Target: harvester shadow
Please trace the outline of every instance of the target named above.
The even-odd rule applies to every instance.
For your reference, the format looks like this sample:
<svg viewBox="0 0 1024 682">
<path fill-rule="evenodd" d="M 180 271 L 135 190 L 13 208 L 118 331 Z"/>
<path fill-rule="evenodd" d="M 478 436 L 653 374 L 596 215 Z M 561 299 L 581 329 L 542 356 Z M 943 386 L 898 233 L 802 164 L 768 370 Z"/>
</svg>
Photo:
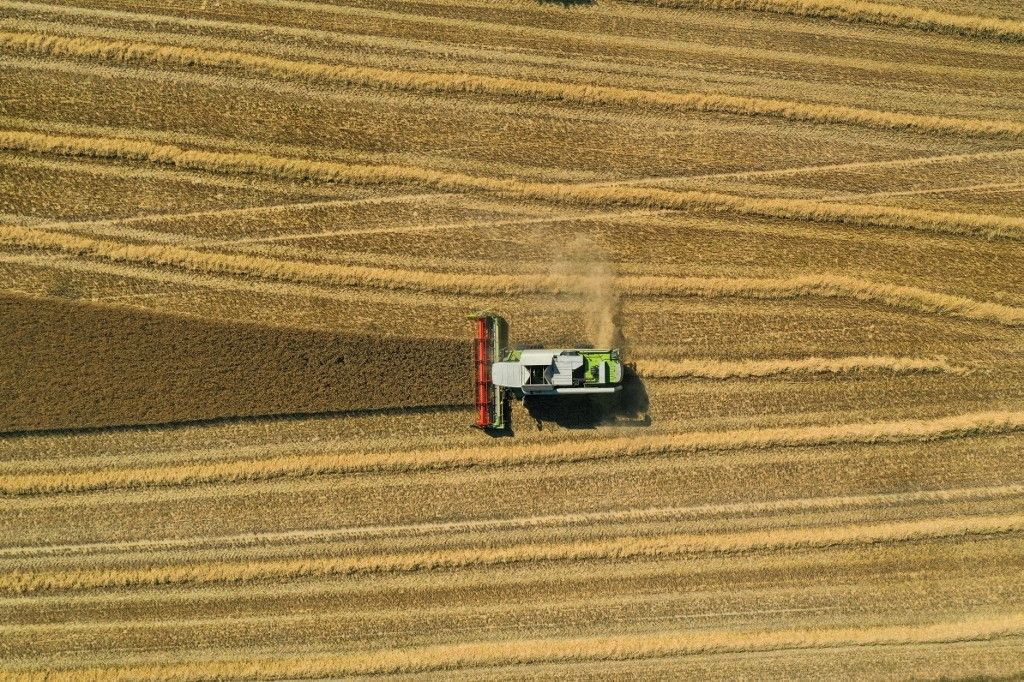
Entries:
<svg viewBox="0 0 1024 682">
<path fill-rule="evenodd" d="M 650 400 L 643 381 L 632 366 L 624 365 L 623 391 L 612 396 L 599 395 L 563 397 L 527 397 L 524 401 L 524 406 L 540 431 L 549 422 L 568 429 L 592 429 L 603 424 L 613 424 L 617 426 L 649 426 L 652 422 L 649 412 Z"/>
<path fill-rule="evenodd" d="M 7 439 L 59 436 L 74 436 L 96 434 L 110 434 L 140 432 L 170 432 L 208 427 L 253 424 L 277 424 L 323 422 L 348 417 L 383 416 L 406 416 L 416 414 L 465 413 L 470 406 L 466 404 L 372 408 L 352 410 L 331 410 L 312 412 L 299 412 L 230 416 L 188 420 L 133 424 L 129 423 L 106 425 L 43 429 L 26 429 L 0 430 L 0 438 Z"/>
</svg>

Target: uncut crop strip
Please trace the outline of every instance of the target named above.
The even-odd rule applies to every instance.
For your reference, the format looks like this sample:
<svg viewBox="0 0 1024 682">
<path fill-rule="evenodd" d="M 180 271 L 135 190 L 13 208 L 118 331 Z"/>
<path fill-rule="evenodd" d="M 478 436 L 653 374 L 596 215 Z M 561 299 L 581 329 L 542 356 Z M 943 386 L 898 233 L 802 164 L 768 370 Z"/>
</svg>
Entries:
<svg viewBox="0 0 1024 682">
<path fill-rule="evenodd" d="M 715 379 L 750 378 L 790 374 L 832 374 L 886 371 L 898 374 L 913 373 L 964 373 L 965 369 L 953 366 L 943 358 L 913 358 L 874 356 L 851 356 L 853 357 L 829 358 L 815 357 L 796 359 L 752 360 L 740 361 L 690 360 L 679 361 L 657 360 L 641 360 L 636 362 L 637 371 L 643 376 L 653 378 L 678 378 L 691 377 Z"/>
<path fill-rule="evenodd" d="M 13 474 L 0 476 L 0 494 L 9 496 L 55 494 L 102 490 L 271 480 L 276 478 L 380 472 L 393 472 L 561 463 L 696 453 L 789 447 L 825 447 L 837 444 L 923 442 L 945 439 L 1011 433 L 1024 430 L 1024 412 L 978 412 L 932 419 L 744 430 L 678 433 L 665 435 L 610 438 L 604 440 L 403 452 L 351 452 L 322 455 L 289 455 L 247 460 L 83 472 Z"/>
<path fill-rule="evenodd" d="M 895 28 L 912 29 L 966 37 L 987 38 L 1017 42 L 1024 41 L 1024 22 L 985 16 L 956 14 L 921 8 L 858 0 L 627 0 L 636 4 L 675 8 L 695 8 L 765 12 L 793 16 L 830 19 L 853 23 L 863 23 Z"/>
<path fill-rule="evenodd" d="M 290 282 L 440 293 L 449 295 L 472 294 L 583 294 L 601 282 L 586 276 L 536 275 L 525 274 L 514 278 L 497 275 L 429 272 L 280 260 L 256 256 L 211 252 L 164 244 L 140 245 L 102 240 L 11 225 L 0 225 L 0 242 L 26 248 L 49 249 L 111 261 L 174 267 L 198 272 L 245 275 Z M 906 286 L 879 283 L 840 275 L 820 274 L 781 279 L 755 278 L 636 276 L 620 277 L 616 283 L 619 291 L 629 296 L 690 296 L 712 298 L 790 299 L 804 297 L 838 298 L 876 303 L 923 313 L 946 315 L 1010 326 L 1024 325 L 1024 309 Z"/>
<path fill-rule="evenodd" d="M 429 186 L 442 191 L 482 191 L 509 197 L 596 206 L 630 206 L 648 209 L 706 209 L 772 218 L 834 223 L 858 226 L 890 227 L 969 235 L 980 235 L 1024 239 L 1024 218 L 996 215 L 960 213 L 796 199 L 746 197 L 706 191 L 675 191 L 644 187 L 529 182 L 521 180 L 470 175 L 411 166 L 355 164 L 243 152 L 223 152 L 189 149 L 176 145 L 120 138 L 53 135 L 22 131 L 0 131 L 0 149 L 67 156 L 142 161 L 193 170 L 263 175 L 279 179 L 310 180 L 356 185 L 381 185 L 391 183 L 409 183 Z"/>
<path fill-rule="evenodd" d="M 774 552 L 805 548 L 809 549 L 1006 535 L 1024 531 L 1024 516 L 1015 514 L 985 516 L 932 518 L 922 520 L 790 528 L 715 534 L 672 534 L 654 537 L 628 537 L 555 543 L 547 542 L 500 546 L 353 556 L 230 561 L 193 561 L 176 565 L 105 567 L 59 570 L 0 572 L 0 591 L 19 595 L 50 591 L 245 582 L 261 580 L 385 573 L 403 573 L 542 562 L 622 560 L 640 558 L 654 559 L 693 554 L 731 554 L 763 551 Z"/>
<path fill-rule="evenodd" d="M 844 124 L 884 130 L 908 130 L 920 132 L 1015 139 L 1024 138 L 1024 123 L 1006 120 L 993 120 L 912 114 L 836 105 L 817 104 L 786 100 L 709 93 L 653 91 L 606 86 L 516 79 L 483 75 L 412 72 L 292 60 L 234 51 L 197 49 L 144 42 L 61 37 L 33 32 L 0 31 L 0 49 L 53 57 L 96 59 L 117 63 L 147 62 L 156 65 L 167 64 L 185 67 L 241 68 L 278 77 L 323 80 L 350 86 L 388 90 L 475 94 L 594 105 L 659 107 L 683 111 L 718 113 L 830 124 Z"/>
<path fill-rule="evenodd" d="M 585 527 L 605 523 L 645 523 L 726 517 L 734 515 L 764 515 L 809 511 L 826 512 L 840 510 L 954 502 L 979 502 L 1024 496 L 1024 484 L 977 488 L 942 489 L 913 492 L 807 498 L 791 498 L 758 502 L 741 502 L 660 508 L 634 509 L 537 516 L 379 526 L 356 526 L 341 528 L 252 533 L 239 535 L 194 537 L 159 540 L 129 540 L 114 542 L 0 547 L 0 559 L 54 556 L 88 556 L 115 553 L 185 549 L 237 549 L 249 547 L 344 540 L 442 536 L 463 533 L 556 528 Z"/>
</svg>

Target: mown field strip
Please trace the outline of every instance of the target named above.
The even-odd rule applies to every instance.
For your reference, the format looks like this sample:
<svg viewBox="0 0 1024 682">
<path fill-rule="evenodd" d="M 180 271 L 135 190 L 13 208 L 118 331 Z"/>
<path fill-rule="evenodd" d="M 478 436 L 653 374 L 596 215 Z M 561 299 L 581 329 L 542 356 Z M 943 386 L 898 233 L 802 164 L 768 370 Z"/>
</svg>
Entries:
<svg viewBox="0 0 1024 682">
<path fill-rule="evenodd" d="M 58 556 L 110 554 L 129 552 L 186 549 L 237 549 L 246 547 L 341 540 L 431 536 L 484 531 L 512 531 L 543 528 L 584 526 L 603 523 L 643 523 L 740 515 L 764 515 L 804 511 L 828 511 L 886 506 L 994 500 L 1024 495 L 1024 485 L 1012 485 L 970 488 L 929 490 L 917 492 L 773 500 L 762 502 L 742 502 L 673 507 L 477 520 L 341 528 L 150 540 L 126 540 L 116 542 L 0 547 L 0 559 Z"/>
<path fill-rule="evenodd" d="M 814 357 L 795 359 L 751 360 L 730 362 L 710 360 L 638 360 L 635 367 L 642 376 L 656 378 L 681 378 L 692 377 L 714 379 L 745 378 L 755 378 L 787 374 L 832 374 L 886 371 L 897 374 L 938 372 L 963 373 L 967 370 L 953 365 L 943 358 L 918 358 L 871 356 L 853 356 L 833 358 Z"/>
<path fill-rule="evenodd" d="M 1024 22 L 980 15 L 956 14 L 909 6 L 860 0 L 627 0 L 637 4 L 685 9 L 698 8 L 717 10 L 738 10 L 752 12 L 765 12 L 799 17 L 818 18 L 904 29 L 909 29 L 975 38 L 986 38 L 1024 43 Z"/>
<path fill-rule="evenodd" d="M 485 47 L 465 47 L 422 40 L 396 39 L 354 34 L 328 34 L 319 40 L 320 44 L 275 40 L 264 31 L 259 41 L 250 33 L 237 37 L 237 30 L 212 36 L 200 29 L 190 33 L 155 31 L 151 25 L 145 30 L 89 24 L 4 17 L 0 15 L 0 29 L 68 38 L 110 40 L 151 43 L 188 49 L 237 52 L 317 64 L 339 64 L 388 70 L 397 66 L 409 72 L 470 73 L 500 77 L 513 70 L 517 78 L 534 80 L 635 87 L 639 85 L 653 91 L 664 85 L 679 82 L 696 73 L 692 65 L 684 62 L 668 64 L 595 58 L 589 55 L 576 59 L 558 54 L 537 54 L 509 51 L 505 46 Z M 999 72 L 976 71 L 973 75 L 962 74 L 960 78 L 1007 82 Z M 790 97 L 799 96 L 800 84 L 796 83 Z M 224 74 L 225 79 L 238 80 L 238 75 Z M 324 45 L 325 38 L 330 43 L 349 43 L 340 45 Z M 958 77 L 950 74 L 945 80 Z"/>
<path fill-rule="evenodd" d="M 338 230 L 317 233 L 303 232 L 287 235 L 274 234 L 270 236 L 248 237 L 227 240 L 205 238 L 179 232 L 137 229 L 129 226 L 196 219 L 245 218 L 266 215 L 280 218 L 285 214 L 329 208 L 347 208 L 393 204 L 416 203 L 455 195 L 434 193 L 417 193 L 355 199 L 292 201 L 272 204 L 176 213 L 163 213 L 96 220 L 69 221 L 31 220 L 30 226 L 49 230 L 81 232 L 92 235 L 117 237 L 171 244 L 189 244 L 206 247 L 285 241 L 331 236 L 465 229 L 492 224 L 524 224 L 587 219 L 582 217 L 488 221 L 461 224 L 409 226 Z M 0 215 L 0 220 L 8 224 L 26 224 L 24 217 Z M 617 213 L 623 215 L 639 214 L 650 215 L 654 212 L 634 210 Z M 593 215 L 618 215 L 605 212 Z"/>
<path fill-rule="evenodd" d="M 485 228 L 490 229 L 505 227 L 615 219 L 620 218 L 636 218 L 668 214 L 669 210 L 652 210 L 635 209 L 631 210 L 590 212 L 561 216 L 546 216 L 436 224 L 350 228 L 317 232 L 302 232 L 261 237 L 241 237 L 228 240 L 204 240 L 199 243 L 204 246 L 232 246 L 246 244 L 261 244 L 285 241 L 294 241 L 330 237 L 378 234 L 397 234 L 465 230 Z M 380 254 L 373 254 L 379 258 Z"/>
<path fill-rule="evenodd" d="M 120 138 L 55 135 L 8 130 L 0 132 L 0 148 L 35 153 L 142 161 L 194 170 L 263 175 L 282 179 L 323 181 L 357 185 L 381 185 L 389 183 L 409 183 L 429 186 L 442 191 L 481 191 L 514 198 L 584 205 L 614 206 L 621 205 L 652 209 L 704 209 L 773 218 L 865 226 L 915 229 L 945 233 L 1024 239 L 1024 218 L 999 215 L 957 213 L 798 199 L 748 197 L 707 191 L 681 190 L 675 191 L 648 187 L 600 186 L 560 183 L 543 183 L 432 170 L 413 166 L 369 165 L 276 156 L 243 152 L 223 152 L 189 149 L 176 145 Z"/>
<path fill-rule="evenodd" d="M 233 189 L 255 189 L 272 196 L 284 195 L 293 202 L 307 196 L 311 202 L 320 197 L 337 197 L 337 187 L 325 184 L 304 187 L 298 194 L 293 183 L 249 176 L 233 176 L 203 172 L 193 172 L 180 169 L 154 166 L 146 168 L 140 167 L 133 169 L 132 178 L 139 180 L 150 180 L 201 186 L 223 187 Z M 0 167 L 35 170 L 43 169 L 66 175 L 104 177 L 122 181 L 125 177 L 124 168 L 98 161 L 54 159 L 38 157 L 8 155 L 0 155 Z"/>
<path fill-rule="evenodd" d="M 151 14 L 46 6 L 39 9 L 20 3 L 0 2 L 0 10 L 6 9 L 53 12 L 61 19 L 70 15 L 92 21 L 108 19 L 117 14 L 118 28 L 103 24 L 69 23 L 1 17 L 0 24 L 6 29 L 71 37 L 153 42 L 187 48 L 223 50 L 228 49 L 316 63 L 336 61 L 386 67 L 400 56 L 412 71 L 418 62 L 446 71 L 461 67 L 494 72 L 507 70 L 511 64 L 519 65 L 521 72 L 549 78 L 553 73 L 572 74 L 573 79 L 644 77 L 678 79 L 685 63 L 658 63 L 654 61 L 619 61 L 592 54 L 585 59 L 515 50 L 506 45 L 484 46 L 462 46 L 425 39 L 397 38 L 337 31 L 328 31 L 280 25 L 239 23 Z M 952 67 L 921 67 L 907 66 L 901 73 L 954 77 L 1001 80 L 1012 77 L 1014 72 Z M 267 40 L 268 35 L 309 40 L 310 48 L 293 40 Z M 144 24 L 147 30 L 122 28 L 125 21 Z M 187 32 L 158 32 L 153 30 L 160 24 Z M 216 28 L 224 31 L 213 37 L 202 30 Z M 870 68 L 871 64 L 852 59 L 860 68 Z"/>
<path fill-rule="evenodd" d="M 627 537 L 569 542 L 541 542 L 492 547 L 478 547 L 375 555 L 234 561 L 195 561 L 174 565 L 87 567 L 63 570 L 13 571 L 0 572 L 0 591 L 18 594 L 63 590 L 197 584 L 306 578 L 319 576 L 417 572 L 526 563 L 564 561 L 601 561 L 643 558 L 652 559 L 690 554 L 725 554 L 761 551 L 779 551 L 908 542 L 938 539 L 998 536 L 1024 532 L 1024 516 L 1016 513 L 990 516 L 936 518 L 868 524 L 787 528 L 718 534 L 671 534 L 653 537 Z"/>
<path fill-rule="evenodd" d="M 745 631 L 711 630 L 501 641 L 484 641 L 335 655 L 310 654 L 305 656 L 261 659 L 207 660 L 178 663 L 153 663 L 122 667 L 66 668 L 60 670 L 11 672 L 11 680 L 48 680 L 81 679 L 127 680 L 146 678 L 168 680 L 193 680 L 319 678 L 341 675 L 392 674 L 576 661 L 631 660 L 685 655 L 894 646 L 996 640 L 1024 634 L 1024 615 L 1015 612 L 993 616 L 978 616 L 921 624 L 836 628 Z"/>
<path fill-rule="evenodd" d="M 39 495 L 101 490 L 268 480 L 281 477 L 460 468 L 478 466 L 507 466 L 545 464 L 716 451 L 862 443 L 928 442 L 933 440 L 1015 432 L 1024 429 L 1024 412 L 984 412 L 921 420 L 911 420 L 804 427 L 788 427 L 609 438 L 598 441 L 563 442 L 460 449 L 393 452 L 349 452 L 338 454 L 279 456 L 250 460 L 87 472 L 41 473 L 0 476 L 0 495 Z"/>
<path fill-rule="evenodd" d="M 137 41 L 105 40 L 97 38 L 68 38 L 32 32 L 0 31 L 0 49 L 45 56 L 89 58 L 118 63 L 126 62 L 247 69 L 288 78 L 320 79 L 349 86 L 394 90 L 486 95 L 590 105 L 667 108 L 681 111 L 718 113 L 830 124 L 844 124 L 884 130 L 896 130 L 1013 139 L 1024 138 L 1024 123 L 1010 120 L 993 120 L 904 113 L 837 105 L 816 104 L 797 101 L 696 92 L 672 92 L 631 89 L 618 87 L 516 79 L 496 76 L 399 71 L 367 67 L 344 66 L 285 59 L 227 50 L 204 50 Z"/>
<path fill-rule="evenodd" d="M 262 36 L 269 34 L 285 37 L 323 41 L 350 48 L 354 46 L 373 46 L 489 59 L 499 54 L 505 61 L 539 61 L 543 63 L 562 61 L 525 51 L 503 37 L 512 35 L 532 41 L 546 38 L 563 49 L 566 44 L 590 46 L 589 52 L 600 57 L 600 49 L 640 51 L 675 56 L 679 58 L 732 59 L 754 63 L 769 62 L 850 69 L 867 73 L 883 73 L 950 78 L 1015 78 L 1020 75 L 1011 70 L 983 69 L 944 64 L 919 63 L 907 60 L 899 63 L 875 59 L 725 45 L 683 40 L 667 40 L 651 37 L 637 37 L 606 33 L 570 31 L 538 26 L 526 26 L 423 15 L 419 16 L 364 8 L 313 5 L 309 8 L 321 11 L 342 10 L 353 16 L 377 18 L 408 22 L 425 22 L 454 29 L 471 29 L 495 34 L 494 48 L 483 50 L 430 39 L 427 35 L 415 38 L 389 38 L 384 36 L 306 28 L 278 23 L 252 23 L 176 16 L 169 14 L 101 9 L 12 0 L 3 0 L 0 8 L 54 15 L 63 18 L 84 18 L 143 24 L 148 28 L 161 25 L 187 30 L 210 29 Z M 644 59 L 642 64 L 649 65 L 654 60 Z"/>
<path fill-rule="evenodd" d="M 500 596 L 493 588 L 515 584 L 511 567 L 480 571 L 464 603 L 449 601 L 451 590 L 437 589 L 442 576 L 414 585 L 409 575 L 362 578 L 364 585 L 377 578 L 382 587 L 370 594 L 353 585 L 361 579 L 271 583 L 254 590 L 251 585 L 142 588 L 120 593 L 76 592 L 0 598 L 0 608 L 8 608 L 12 621 L 0 626 L 1 634 L 24 639 L 90 636 L 107 637 L 130 630 L 142 640 L 177 634 L 176 629 L 230 634 L 243 640 L 249 635 L 272 637 L 276 629 L 296 625 L 329 628 L 350 638 L 368 639 L 365 631 L 386 626 L 425 636 L 446 639 L 452 632 L 444 623 L 459 623 L 461 633 L 479 632 L 481 623 L 521 632 L 532 626 L 568 625 L 585 619 L 591 628 L 605 631 L 629 617 L 629 629 L 645 629 L 645 622 L 671 619 L 700 625 L 759 616 L 780 621 L 815 619 L 830 612 L 838 617 L 870 608 L 898 620 L 918 610 L 940 611 L 948 609 L 949 600 L 1003 591 L 1015 567 L 963 581 L 977 566 L 962 566 L 944 576 L 931 575 L 932 585 L 915 584 L 914 572 L 908 569 L 886 576 L 882 570 L 871 576 L 853 573 L 840 585 L 817 582 L 798 586 L 771 571 L 756 585 L 745 581 L 730 590 L 728 570 L 716 575 L 722 580 L 717 587 L 702 583 L 687 589 L 685 569 L 676 575 L 680 589 L 664 571 L 670 564 L 687 565 L 686 558 L 658 562 L 608 562 L 570 568 L 595 569 L 592 584 L 560 591 L 557 582 L 538 581 Z M 768 555 L 735 555 L 724 560 L 773 567 Z M 628 581 L 616 580 L 616 576 L 631 567 L 641 574 Z M 320 603 L 324 609 L 289 609 L 295 604 Z M 886 551 L 924 546 L 923 544 L 884 547 Z M 1016 584 L 1010 589 L 1016 601 L 1022 590 Z M 830 555 L 840 560 L 849 547 Z M 68 608 L 62 611 L 57 604 L 63 597 Z M 456 581 L 461 574 L 451 572 L 448 577 Z M 71 620 L 65 616 L 69 609 L 76 615 Z M 557 565 L 549 565 L 548 574 L 558 569 Z"/>
<path fill-rule="evenodd" d="M 81 236 L 10 225 L 0 225 L 0 242 L 21 247 L 59 251 L 111 261 L 181 268 L 202 273 L 248 275 L 279 281 L 439 293 L 449 295 L 542 294 L 582 294 L 603 284 L 592 276 L 522 275 L 513 279 L 503 275 L 469 274 L 403 270 L 300 261 L 287 261 L 259 256 L 211 252 L 164 244 L 141 245 L 99 240 Z M 882 283 L 832 274 L 820 274 L 773 279 L 709 277 L 628 276 L 617 278 L 616 285 L 621 293 L 628 296 L 673 296 L 715 298 L 791 299 L 804 297 L 849 299 L 920 312 L 989 322 L 1005 326 L 1024 325 L 1024 308 L 983 301 L 906 286 Z"/>
<path fill-rule="evenodd" d="M 857 608 L 868 608 L 888 620 L 874 622 L 918 624 L 942 617 L 957 618 L 967 616 L 945 608 L 951 598 L 977 599 L 986 589 L 999 589 L 999 583 L 986 578 L 964 588 L 939 580 L 933 592 L 924 593 L 914 588 L 892 589 L 892 585 L 874 585 L 871 601 L 846 588 L 831 593 L 811 588 L 806 596 L 793 595 L 788 605 L 771 591 L 758 591 L 738 599 L 727 593 L 717 593 L 718 601 L 690 594 L 656 593 L 610 595 L 602 590 L 562 600 L 490 602 L 470 606 L 431 604 L 410 608 L 348 609 L 331 604 L 321 611 L 301 610 L 294 614 L 246 611 L 236 616 L 227 615 L 160 619 L 108 619 L 0 627 L 9 649 L 22 665 L 72 649 L 116 653 L 112 656 L 92 656 L 78 660 L 78 665 L 132 661 L 137 650 L 162 651 L 194 647 L 221 652 L 259 646 L 330 653 L 379 646 L 373 634 L 386 633 L 389 648 L 474 641 L 484 636 L 494 639 L 549 637 L 569 629 L 574 637 L 638 634 L 650 631 L 688 627 L 692 629 L 743 628 L 756 619 L 760 629 L 835 627 L 837 623 L 856 622 Z M 986 613 L 975 605 L 973 613 Z"/>
<path fill-rule="evenodd" d="M 653 560 L 639 558 L 617 561 L 524 563 L 440 571 L 363 574 L 344 577 L 326 576 L 265 582 L 257 586 L 241 582 L 134 587 L 129 590 L 92 590 L 41 592 L 21 595 L 0 595 L 0 606 L 10 625 L 59 624 L 68 622 L 69 611 L 77 615 L 76 620 L 115 621 L 133 617 L 140 620 L 191 619 L 196 610 L 204 614 L 292 613 L 297 609 L 317 613 L 327 610 L 365 612 L 459 606 L 485 609 L 496 605 L 557 603 L 603 596 L 624 599 L 676 594 L 720 612 L 748 605 L 779 608 L 795 605 L 835 604 L 836 594 L 846 592 L 841 603 L 851 610 L 889 599 L 883 594 L 902 594 L 896 601 L 906 600 L 907 592 L 928 591 L 930 585 L 943 585 L 949 593 L 960 583 L 977 592 L 1012 577 L 1019 570 L 1022 535 L 1018 534 L 926 539 L 911 542 L 837 546 L 805 550 L 683 555 Z M 964 553 L 953 561 L 942 557 L 958 545 Z"/>
<path fill-rule="evenodd" d="M 214 272 L 187 271 L 183 272 L 147 267 L 132 267 L 109 262 L 59 258 L 50 258 L 51 254 L 37 252 L 32 266 L 53 271 L 123 277 L 150 283 L 164 283 L 171 286 L 222 292 L 244 292 L 254 295 L 290 298 L 294 300 L 373 304 L 396 306 L 413 309 L 438 308 L 463 310 L 479 308 L 479 301 L 473 297 L 455 294 L 435 295 L 396 290 L 328 286 L 262 279 L 246 280 L 225 274 L 219 276 Z M 543 304 L 553 311 L 578 310 L 578 302 L 549 299 Z M 0 254 L 0 263 L 10 262 L 27 263 L 21 254 Z M 323 326 L 311 323 L 305 325 L 311 328 L 319 328 Z M 336 329 L 337 322 L 332 321 L 329 326 Z"/>
<path fill-rule="evenodd" d="M 614 58 L 595 61 L 589 53 L 573 59 L 565 56 L 518 56 L 497 50 L 473 57 L 457 47 L 368 45 L 362 50 L 350 46 L 347 51 L 331 48 L 300 48 L 292 41 L 255 40 L 193 34 L 161 33 L 4 18 L 0 17 L 0 30 L 78 40 L 114 40 L 132 44 L 148 44 L 207 52 L 229 52 L 310 64 L 463 77 L 508 78 L 534 83 L 561 83 L 574 87 L 610 87 L 654 93 L 686 92 L 701 80 L 706 66 L 689 60 L 661 65 Z M 824 107 L 849 106 L 862 110 L 901 111 L 924 117 L 940 114 L 947 119 L 1012 119 L 1016 102 L 998 94 L 1019 89 L 1020 83 L 997 72 L 954 73 L 918 76 L 913 72 L 891 75 L 890 99 L 880 102 L 870 98 L 878 93 L 869 74 L 856 71 L 842 79 L 845 85 L 828 91 L 830 96 L 823 99 L 822 80 L 835 85 L 835 67 L 809 67 L 800 79 L 774 79 L 774 101 L 789 101 Z M 719 75 L 713 87 L 717 95 L 745 100 L 755 96 L 763 79 L 777 77 L 768 66 L 748 59 L 745 64 L 759 64 L 760 74 Z M 223 67 L 190 70 L 213 74 L 237 88 L 253 87 L 258 81 L 271 90 L 284 76 L 255 71 L 241 74 Z M 119 70 L 124 77 L 150 65 L 126 61 L 102 62 L 81 58 L 63 64 L 79 64 L 89 76 L 99 76 L 100 64 L 108 64 L 103 73 Z M 937 108 L 935 91 L 952 82 L 971 87 L 972 103 L 969 107 L 958 100 L 955 105 Z M 315 78 L 300 75 L 288 80 L 325 95 L 324 85 Z M 182 66 L 160 65 L 163 74 L 187 73 Z M 368 94 L 367 88 L 348 89 L 349 95 Z M 473 97 L 476 104 L 494 101 L 494 97 Z M 629 110 L 619 105 L 606 111 L 621 114 Z M 573 111 L 556 102 L 566 117 Z"/>
<path fill-rule="evenodd" d="M 495 4 L 480 0 L 421 0 L 415 4 L 403 3 L 400 11 L 385 11 L 361 7 L 327 4 L 302 0 L 250 0 L 251 5 L 353 17 L 362 17 L 395 22 L 409 22 L 457 28 L 485 27 L 484 23 L 458 15 L 466 10 L 476 10 L 472 16 L 479 16 L 482 9 L 493 13 Z M 659 7 L 646 0 L 616 0 L 601 7 L 599 16 L 627 20 L 613 24 L 616 29 L 624 23 L 643 21 L 645 25 L 641 31 L 634 30 L 634 36 L 644 37 L 648 34 L 667 34 L 651 27 L 669 26 L 673 29 L 668 35 L 702 35 L 704 29 L 734 28 L 737 18 L 735 14 L 724 12 L 678 12 L 673 7 Z M 545 25 L 544 19 L 555 18 L 558 23 L 564 22 L 564 17 L 555 6 L 536 5 L 528 0 L 510 0 L 517 13 L 506 22 L 490 24 L 496 27 L 506 27 L 514 31 L 533 31 Z M 919 36 L 909 30 L 881 34 L 886 41 L 916 46 L 931 45 L 941 39 L 940 45 L 949 50 L 958 49 L 993 53 L 1002 41 L 966 41 L 935 34 Z M 846 22 L 833 27 L 823 22 L 808 23 L 776 20 L 771 23 L 764 22 L 760 30 L 780 33 L 846 38 L 859 28 Z M 588 35 L 595 30 L 583 22 L 583 27 L 573 26 L 572 35 Z M 878 32 L 869 33 L 865 31 L 852 34 L 854 38 L 880 40 Z M 529 16 L 533 20 L 524 26 L 519 25 L 519 16 Z M 422 33 L 430 34 L 436 29 L 428 29 Z"/>
<path fill-rule="evenodd" d="M 1024 191 L 1024 180 L 1016 180 L 1008 182 L 971 184 L 908 190 L 898 190 L 878 191 L 859 193 L 846 193 L 838 195 L 822 197 L 823 201 L 848 201 L 852 199 L 865 199 L 923 195 L 928 194 L 965 193 L 977 192 L 994 193 Z"/>
</svg>

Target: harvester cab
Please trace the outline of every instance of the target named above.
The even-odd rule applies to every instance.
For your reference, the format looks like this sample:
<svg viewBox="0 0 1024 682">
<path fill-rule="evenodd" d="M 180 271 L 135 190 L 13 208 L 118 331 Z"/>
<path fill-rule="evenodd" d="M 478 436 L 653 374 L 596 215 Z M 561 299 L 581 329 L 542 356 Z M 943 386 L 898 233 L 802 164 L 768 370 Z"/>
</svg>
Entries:
<svg viewBox="0 0 1024 682">
<path fill-rule="evenodd" d="M 498 431 L 507 429 L 507 407 L 510 396 L 522 400 L 530 396 L 547 397 L 575 396 L 597 394 L 614 394 L 622 390 L 624 371 L 618 349 L 509 349 L 508 344 L 508 326 L 505 319 L 493 313 L 481 313 L 472 317 L 476 335 L 474 344 L 476 427 Z"/>
</svg>

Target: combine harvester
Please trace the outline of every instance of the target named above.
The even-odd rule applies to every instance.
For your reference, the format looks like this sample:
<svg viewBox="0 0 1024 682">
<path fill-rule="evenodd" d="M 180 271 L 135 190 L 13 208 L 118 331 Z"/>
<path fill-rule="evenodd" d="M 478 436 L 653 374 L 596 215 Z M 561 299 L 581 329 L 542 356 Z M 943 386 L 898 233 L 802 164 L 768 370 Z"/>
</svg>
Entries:
<svg viewBox="0 0 1024 682">
<path fill-rule="evenodd" d="M 513 396 L 521 400 L 531 397 L 570 397 L 600 394 L 615 394 L 622 390 L 624 368 L 617 349 L 547 349 L 523 348 L 509 349 L 507 345 L 508 325 L 503 317 L 490 313 L 481 313 L 472 317 L 475 324 L 476 338 L 474 342 L 476 427 L 489 430 L 503 431 L 508 428 L 508 397 Z"/>
</svg>

